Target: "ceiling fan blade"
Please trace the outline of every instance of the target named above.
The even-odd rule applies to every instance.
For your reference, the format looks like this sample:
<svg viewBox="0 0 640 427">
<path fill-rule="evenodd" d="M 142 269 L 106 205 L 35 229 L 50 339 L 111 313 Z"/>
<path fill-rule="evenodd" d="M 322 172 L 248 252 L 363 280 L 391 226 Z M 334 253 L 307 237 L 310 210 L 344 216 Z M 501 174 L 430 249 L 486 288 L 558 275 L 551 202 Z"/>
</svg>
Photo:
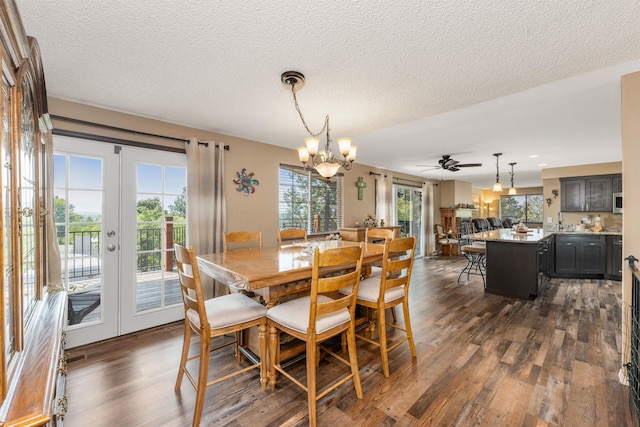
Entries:
<svg viewBox="0 0 640 427">
<path fill-rule="evenodd" d="M 453 172 L 461 170 L 456 166 L 452 166 L 446 169 L 449 171 L 452 171 Z"/>
<path fill-rule="evenodd" d="M 459 168 L 460 167 L 481 167 L 482 165 L 482 163 L 469 163 L 465 164 L 459 164 L 455 165 Z"/>
<path fill-rule="evenodd" d="M 427 169 L 422 170 L 419 172 L 428 172 L 430 171 L 442 169 L 440 166 L 424 165 L 416 165 L 419 166 L 425 166 L 429 168 Z"/>
</svg>

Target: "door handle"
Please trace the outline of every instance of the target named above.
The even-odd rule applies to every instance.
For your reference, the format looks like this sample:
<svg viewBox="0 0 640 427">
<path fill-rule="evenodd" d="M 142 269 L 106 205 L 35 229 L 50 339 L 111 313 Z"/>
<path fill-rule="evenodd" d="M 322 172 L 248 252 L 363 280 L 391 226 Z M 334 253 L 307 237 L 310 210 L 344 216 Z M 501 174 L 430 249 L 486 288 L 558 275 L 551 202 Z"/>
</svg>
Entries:
<svg viewBox="0 0 640 427">
<path fill-rule="evenodd" d="M 108 246 L 107 244 L 107 250 L 111 252 L 113 252 L 116 248 L 117 247 L 113 244 L 109 244 Z"/>
</svg>

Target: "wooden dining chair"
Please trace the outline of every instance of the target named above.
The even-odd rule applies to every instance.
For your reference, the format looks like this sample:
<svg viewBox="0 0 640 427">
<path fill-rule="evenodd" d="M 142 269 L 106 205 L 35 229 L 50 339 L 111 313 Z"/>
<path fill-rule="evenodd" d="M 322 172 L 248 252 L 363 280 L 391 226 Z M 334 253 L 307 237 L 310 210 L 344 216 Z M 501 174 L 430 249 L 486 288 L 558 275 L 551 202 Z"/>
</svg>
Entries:
<svg viewBox="0 0 640 427">
<path fill-rule="evenodd" d="M 266 316 L 266 307 L 240 293 L 230 294 L 206 300 L 203 297 L 199 270 L 194 249 L 185 247 L 174 243 L 174 247 L 185 314 L 185 326 L 182 353 L 175 389 L 177 393 L 185 375 L 196 390 L 196 400 L 192 426 L 199 426 L 203 406 L 206 387 L 220 382 L 255 368 L 260 368 L 260 383 L 264 391 L 267 383 Z M 259 361 L 248 366 L 207 382 L 209 372 L 210 352 L 235 344 L 237 362 L 241 364 L 241 355 L 239 347 L 242 331 L 256 325 L 259 330 Z M 192 333 L 199 337 L 199 353 L 190 356 L 189 352 Z M 199 358 L 197 380 L 187 368 L 187 362 Z M 235 340 L 222 339 L 226 341 L 212 349 L 212 339 L 235 333 Z"/>
<path fill-rule="evenodd" d="M 223 235 L 223 249 L 226 253 L 229 249 L 229 244 L 234 244 L 235 247 L 241 245 L 245 247 L 249 246 L 262 248 L 262 237 L 261 232 L 257 231 L 237 231 L 235 232 L 225 232 Z"/>
<path fill-rule="evenodd" d="M 394 230 L 390 229 L 382 228 L 367 228 L 365 234 L 365 242 L 370 243 L 374 243 L 386 239 L 394 239 Z"/>
<path fill-rule="evenodd" d="M 390 229 L 376 228 L 367 228 L 365 232 L 365 243 L 374 243 L 384 244 L 385 239 L 393 239 L 395 234 L 394 230 Z M 381 272 L 381 263 L 374 263 L 369 267 L 370 271 L 368 272 L 369 276 L 380 276 Z"/>
<path fill-rule="evenodd" d="M 281 247 L 283 243 L 291 241 L 297 241 L 301 240 L 307 242 L 307 233 L 305 229 L 291 228 L 286 229 L 278 230 L 278 247 Z"/>
<path fill-rule="evenodd" d="M 307 392 L 309 413 L 309 426 L 316 426 L 316 401 L 321 398 L 348 380 L 353 379 L 356 395 L 360 400 L 363 396 L 359 373 L 355 340 L 355 323 L 354 319 L 355 299 L 359 284 L 364 250 L 362 242 L 359 246 L 348 246 L 326 249 L 321 254 L 317 247 L 314 251 L 310 295 L 282 303 L 267 310 L 269 333 L 270 388 L 274 391 L 277 371 Z M 306 343 L 306 386 L 283 368 L 280 362 L 280 330 Z M 341 377 L 318 393 L 316 381 L 317 360 L 319 347 L 328 354 L 350 367 L 350 373 Z M 342 334 L 347 333 L 348 361 L 328 348 L 318 345 L 328 339 Z M 336 291 L 348 286 L 353 292 L 340 295 Z M 326 271 L 332 271 L 331 275 L 324 275 Z"/>
<path fill-rule="evenodd" d="M 359 334 L 356 336 L 380 348 L 383 373 L 385 377 L 389 377 L 389 368 L 388 353 L 406 341 L 408 341 L 412 357 L 417 357 L 411 327 L 408 302 L 409 289 L 416 243 L 416 237 L 412 237 L 398 238 L 391 240 L 386 240 L 383 258 L 382 275 L 378 277 L 370 277 L 361 281 L 357 294 L 357 304 L 367 308 L 367 312 L 377 314 L 377 324 L 378 340 Z M 385 310 L 396 306 L 401 304 L 404 318 L 404 327 L 386 321 Z M 387 327 L 391 327 L 406 334 L 402 339 L 395 340 L 390 346 L 387 341 Z M 339 291 L 348 294 L 351 290 L 347 288 Z M 374 323 L 373 315 L 369 320 Z"/>
</svg>

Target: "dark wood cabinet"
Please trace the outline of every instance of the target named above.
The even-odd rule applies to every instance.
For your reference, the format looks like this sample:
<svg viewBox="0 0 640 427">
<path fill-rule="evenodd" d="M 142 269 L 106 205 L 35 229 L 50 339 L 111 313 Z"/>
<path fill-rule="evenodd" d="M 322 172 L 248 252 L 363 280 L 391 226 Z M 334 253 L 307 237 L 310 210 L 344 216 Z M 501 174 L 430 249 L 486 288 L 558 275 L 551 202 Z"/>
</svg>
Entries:
<svg viewBox="0 0 640 427">
<path fill-rule="evenodd" d="M 622 178 L 621 174 L 619 174 L 612 177 L 612 189 L 613 193 L 622 192 Z"/>
<path fill-rule="evenodd" d="M 557 235 L 555 247 L 555 262 L 554 275 L 558 277 L 596 277 L 603 276 L 606 272 L 607 248 L 605 240 L 605 236 L 575 235 Z"/>
<path fill-rule="evenodd" d="M 585 197 L 586 207 L 585 211 L 590 212 L 612 212 L 613 208 L 613 200 L 612 196 L 613 192 L 613 184 L 612 177 L 594 177 L 585 181 Z"/>
<path fill-rule="evenodd" d="M 568 212 L 583 211 L 585 206 L 585 179 L 569 179 L 561 181 L 561 211 Z"/>
<path fill-rule="evenodd" d="M 565 178 L 561 179 L 561 211 L 566 212 L 612 212 L 613 208 L 613 200 L 614 184 L 621 187 L 621 174 L 615 175 L 602 175 L 586 177 Z"/>
<path fill-rule="evenodd" d="M 622 254 L 622 236 L 614 235 L 609 235 L 607 238 L 607 258 L 606 279 L 621 280 L 622 278 L 623 259 Z"/>
</svg>

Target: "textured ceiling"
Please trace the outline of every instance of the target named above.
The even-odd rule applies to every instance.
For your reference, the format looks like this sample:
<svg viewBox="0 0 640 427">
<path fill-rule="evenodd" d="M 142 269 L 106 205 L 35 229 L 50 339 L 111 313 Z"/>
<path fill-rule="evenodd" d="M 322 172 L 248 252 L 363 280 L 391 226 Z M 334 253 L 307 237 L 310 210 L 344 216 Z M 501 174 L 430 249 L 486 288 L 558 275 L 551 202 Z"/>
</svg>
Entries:
<svg viewBox="0 0 640 427">
<path fill-rule="evenodd" d="M 101 0 L 16 1 L 26 30 L 40 42 L 49 96 L 293 148 L 307 136 L 294 108 L 290 94 L 279 81 L 281 72 L 292 69 L 306 74 L 306 86 L 297 94 L 303 113 L 312 130 L 319 131 L 325 114 L 330 114 L 332 136 L 351 136 L 360 147 L 357 162 L 426 177 L 470 181 L 477 187 L 489 188 L 495 178 L 495 152 L 501 152 L 501 181 L 508 181 L 507 163 L 516 162 L 516 186 L 541 185 L 540 162 L 552 167 L 621 160 L 619 75 L 640 70 L 640 5 L 637 0 L 591 1 L 474 0 L 470 1 L 321 1 Z M 462 162 L 482 162 L 485 166 L 455 172 L 427 171 L 417 164 L 436 164 L 442 154 L 451 154 Z"/>
</svg>

